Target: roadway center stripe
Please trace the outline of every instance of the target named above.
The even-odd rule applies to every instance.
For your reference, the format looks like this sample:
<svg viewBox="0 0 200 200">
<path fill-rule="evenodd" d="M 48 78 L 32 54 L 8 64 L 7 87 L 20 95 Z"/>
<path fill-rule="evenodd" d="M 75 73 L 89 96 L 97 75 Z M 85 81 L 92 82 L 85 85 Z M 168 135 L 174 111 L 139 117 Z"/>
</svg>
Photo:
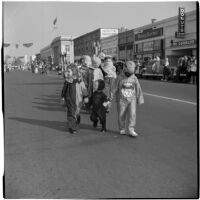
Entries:
<svg viewBox="0 0 200 200">
<path fill-rule="evenodd" d="M 151 96 L 155 97 L 169 100 L 176 101 L 184 103 L 193 104 L 191 105 L 196 105 L 196 103 L 195 102 L 187 101 L 179 99 L 171 98 L 163 96 L 152 94 L 144 92 L 142 93 L 145 95 Z"/>
</svg>

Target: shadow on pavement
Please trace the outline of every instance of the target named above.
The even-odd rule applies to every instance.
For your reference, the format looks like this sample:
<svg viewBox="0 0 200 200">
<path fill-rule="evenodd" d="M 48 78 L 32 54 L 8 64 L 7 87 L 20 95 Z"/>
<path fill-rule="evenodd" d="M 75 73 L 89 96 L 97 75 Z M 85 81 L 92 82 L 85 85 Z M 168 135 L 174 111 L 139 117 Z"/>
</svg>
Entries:
<svg viewBox="0 0 200 200">
<path fill-rule="evenodd" d="M 13 120 L 32 125 L 38 126 L 45 127 L 56 130 L 64 132 L 67 132 L 68 130 L 67 126 L 67 122 L 52 121 L 46 120 L 30 119 L 26 118 L 14 117 L 10 117 L 9 120 Z M 91 132 L 91 130 L 93 135 L 94 134 L 93 132 L 99 132 L 97 133 L 103 135 L 108 136 L 110 134 L 119 135 L 118 132 L 110 130 L 107 130 L 109 131 L 105 133 L 101 133 L 100 130 L 92 128 L 92 124 L 80 124 L 79 129 L 79 131 L 84 130 L 89 130 L 90 132 L 90 133 L 88 132 L 87 131 L 87 135 L 92 133 Z M 86 135 L 85 132 L 84 135 Z"/>
<path fill-rule="evenodd" d="M 61 81 L 60 79 L 59 81 L 53 82 L 43 82 L 33 83 L 29 83 L 17 84 L 20 85 L 62 85 L 63 84 L 63 80 Z"/>
<path fill-rule="evenodd" d="M 47 102 L 58 102 L 59 104 L 60 100 L 58 96 L 55 98 L 35 98 L 33 99 L 40 100 Z M 38 101 L 38 103 L 39 103 L 39 102 Z"/>
<path fill-rule="evenodd" d="M 32 102 L 32 104 L 40 105 L 42 106 L 31 106 L 34 108 L 41 109 L 39 110 L 54 111 L 65 111 L 65 108 L 60 105 L 60 94 L 57 94 L 53 95 L 40 95 L 43 97 L 39 98 L 33 98 L 40 101 L 37 102 L 37 101 Z M 42 101 L 44 102 L 41 102 Z"/>
<path fill-rule="evenodd" d="M 7 119 L 18 121 L 24 123 L 26 123 L 32 125 L 40 126 L 49 128 L 57 130 L 64 132 L 68 131 L 67 130 L 67 123 L 65 122 L 54 121 L 44 120 L 32 119 L 24 118 L 16 117 L 12 117 Z"/>
<path fill-rule="evenodd" d="M 52 106 L 54 107 L 50 106 L 45 107 L 37 106 L 31 106 L 34 108 L 41 109 L 39 110 L 52 111 L 65 111 L 65 108 L 64 108 L 59 105 L 57 106 Z"/>
<path fill-rule="evenodd" d="M 41 105 L 48 106 L 58 106 L 59 102 L 60 101 L 50 102 L 46 101 L 48 102 L 33 102 L 31 103 Z"/>
</svg>

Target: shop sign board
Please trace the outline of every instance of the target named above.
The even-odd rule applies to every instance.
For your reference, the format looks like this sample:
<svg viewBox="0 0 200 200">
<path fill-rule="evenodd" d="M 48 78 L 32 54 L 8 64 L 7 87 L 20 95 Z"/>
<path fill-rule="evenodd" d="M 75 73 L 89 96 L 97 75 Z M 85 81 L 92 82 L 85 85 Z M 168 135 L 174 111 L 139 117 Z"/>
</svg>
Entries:
<svg viewBox="0 0 200 200">
<path fill-rule="evenodd" d="M 171 47 L 179 47 L 188 46 L 196 44 L 196 40 L 194 39 L 190 40 L 187 40 L 175 42 L 171 43 Z"/>
<path fill-rule="evenodd" d="M 163 34 L 163 29 L 162 27 L 160 28 L 154 29 L 150 28 L 152 29 L 147 29 L 145 30 L 141 33 L 136 34 L 135 37 L 135 41 L 143 40 L 145 39 L 152 38 L 160 36 L 164 35 Z"/>
<path fill-rule="evenodd" d="M 183 38 L 185 35 L 185 8 L 183 8 L 179 7 L 178 23 L 178 32 L 175 33 L 175 37 L 178 38 Z"/>
<path fill-rule="evenodd" d="M 118 29 L 101 29 L 101 38 L 103 38 L 118 34 Z"/>
</svg>

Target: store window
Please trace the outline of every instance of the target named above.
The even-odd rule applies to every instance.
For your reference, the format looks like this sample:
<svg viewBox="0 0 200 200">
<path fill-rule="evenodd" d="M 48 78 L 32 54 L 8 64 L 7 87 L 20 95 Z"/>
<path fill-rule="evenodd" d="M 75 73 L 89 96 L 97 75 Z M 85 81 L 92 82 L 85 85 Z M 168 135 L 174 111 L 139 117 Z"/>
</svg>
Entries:
<svg viewBox="0 0 200 200">
<path fill-rule="evenodd" d="M 138 53 L 143 52 L 143 43 L 139 43 L 141 44 L 137 44 L 137 51 Z"/>
<path fill-rule="evenodd" d="M 157 40 L 155 41 L 154 42 L 154 50 L 161 50 L 162 46 L 161 45 L 161 40 Z"/>
<path fill-rule="evenodd" d="M 71 53 L 70 52 L 70 45 L 65 45 L 66 53 L 67 54 Z"/>
<path fill-rule="evenodd" d="M 147 42 L 143 44 L 143 49 L 144 53 L 146 51 L 153 51 L 153 41 L 149 42 Z"/>
<path fill-rule="evenodd" d="M 119 46 L 119 51 L 125 50 L 125 46 Z"/>
</svg>

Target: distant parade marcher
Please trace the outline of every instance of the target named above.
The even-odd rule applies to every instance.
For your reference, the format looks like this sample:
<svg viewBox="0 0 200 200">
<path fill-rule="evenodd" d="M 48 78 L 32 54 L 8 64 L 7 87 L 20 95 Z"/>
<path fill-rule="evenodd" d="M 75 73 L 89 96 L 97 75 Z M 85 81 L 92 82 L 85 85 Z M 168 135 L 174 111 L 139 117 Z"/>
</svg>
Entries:
<svg viewBox="0 0 200 200">
<path fill-rule="evenodd" d="M 160 67 L 160 60 L 159 56 L 156 56 L 156 58 L 154 58 L 155 63 L 152 65 L 152 71 L 157 74 L 159 73 Z"/>
<path fill-rule="evenodd" d="M 120 133 L 121 134 L 128 134 L 131 136 L 137 136 L 139 135 L 135 132 L 136 118 L 136 104 L 143 104 L 144 102 L 143 94 L 138 80 L 134 73 L 135 73 L 135 67 L 136 67 L 135 63 L 131 61 L 127 61 L 124 70 L 117 78 L 115 82 L 115 85 L 109 98 L 111 101 L 116 93 L 117 102 L 118 118 Z M 126 126 L 127 124 L 128 132 L 126 132 Z"/>
<path fill-rule="evenodd" d="M 184 57 L 180 57 L 178 60 L 178 64 L 177 62 L 178 66 L 176 72 L 176 81 L 179 82 L 180 80 L 180 74 L 184 72 L 184 66 L 183 65 L 184 61 Z"/>
<path fill-rule="evenodd" d="M 192 58 L 189 56 L 187 56 L 186 69 L 186 79 L 187 83 L 190 82 L 191 76 L 191 64 Z"/>
<path fill-rule="evenodd" d="M 107 103 L 109 102 L 107 97 L 104 93 L 103 91 L 105 86 L 105 84 L 103 80 L 100 79 L 96 81 L 97 85 L 97 87 L 96 91 L 92 94 L 91 101 L 92 110 L 91 114 L 90 119 L 93 123 L 93 127 L 96 128 L 97 128 L 98 122 L 99 120 L 102 126 L 101 131 L 101 132 L 105 132 L 107 131 L 106 126 L 106 118 L 107 108 L 109 104 Z"/>
<path fill-rule="evenodd" d="M 67 111 L 68 128 L 70 133 L 76 133 L 78 126 L 80 123 L 81 118 L 80 117 L 80 111 L 82 104 L 83 100 L 83 98 L 85 103 L 88 103 L 88 99 L 87 97 L 88 95 L 87 90 L 84 83 L 81 78 L 78 68 L 73 64 L 72 64 L 68 66 L 65 73 L 65 80 L 61 95 L 61 98 L 64 98 L 66 103 Z"/>
</svg>

